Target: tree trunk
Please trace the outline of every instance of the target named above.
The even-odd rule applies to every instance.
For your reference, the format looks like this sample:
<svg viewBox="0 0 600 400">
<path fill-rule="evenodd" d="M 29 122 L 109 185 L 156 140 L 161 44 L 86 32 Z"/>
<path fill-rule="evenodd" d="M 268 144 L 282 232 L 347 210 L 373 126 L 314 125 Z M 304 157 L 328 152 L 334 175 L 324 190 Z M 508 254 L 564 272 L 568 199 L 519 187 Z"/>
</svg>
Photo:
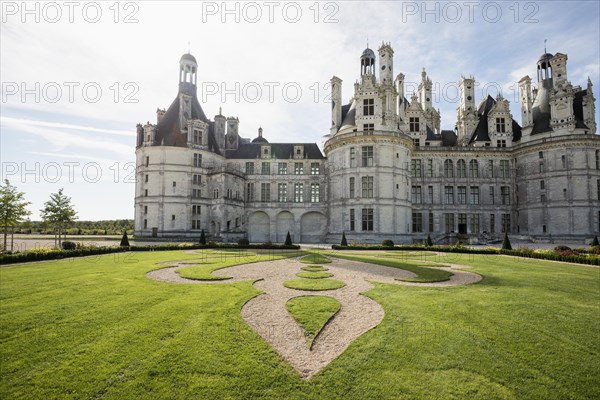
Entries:
<svg viewBox="0 0 600 400">
<path fill-rule="evenodd" d="M 13 224 L 11 232 L 11 252 L 13 252 L 14 246 L 14 232 L 15 228 Z"/>
<path fill-rule="evenodd" d="M 7 221 L 3 221 L 5 222 L 4 227 L 4 239 L 3 250 L 7 251 L 7 240 L 8 230 Z"/>
</svg>

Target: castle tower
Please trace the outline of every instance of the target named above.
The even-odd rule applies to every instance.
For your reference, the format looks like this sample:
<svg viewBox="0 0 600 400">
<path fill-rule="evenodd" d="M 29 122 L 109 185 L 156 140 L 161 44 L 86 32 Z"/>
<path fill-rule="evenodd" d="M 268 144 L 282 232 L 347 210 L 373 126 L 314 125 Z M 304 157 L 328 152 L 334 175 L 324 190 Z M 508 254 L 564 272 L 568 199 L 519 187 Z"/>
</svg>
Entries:
<svg viewBox="0 0 600 400">
<path fill-rule="evenodd" d="M 331 134 L 335 134 L 339 129 L 341 125 L 342 121 L 342 80 L 334 75 L 331 79 L 331 88 L 332 110 L 332 119 Z"/>
<path fill-rule="evenodd" d="M 383 116 L 381 125 L 392 126 L 396 124 L 396 92 L 393 83 L 393 57 L 394 51 L 389 43 L 383 43 L 379 50 L 380 70 L 380 84 L 381 96 L 383 100 L 382 105 L 382 112 Z"/>
<path fill-rule="evenodd" d="M 458 118 L 457 122 L 458 136 L 458 141 L 461 142 L 471 134 L 475 128 L 477 123 L 477 111 L 475 107 L 475 80 L 472 76 L 468 78 L 462 77 L 459 84 L 460 94 L 460 104 L 458 110 Z"/>
<path fill-rule="evenodd" d="M 573 107 L 574 90 L 572 85 L 567 79 L 567 55 L 558 53 L 549 60 L 551 73 L 552 87 L 553 89 L 549 97 L 551 118 L 550 123 L 550 127 L 555 131 L 566 127 L 569 131 L 573 131 L 575 127 L 575 119 Z"/>
<path fill-rule="evenodd" d="M 521 105 L 522 127 L 525 128 L 529 127 L 533 124 L 532 107 L 531 77 L 525 75 L 519 82 L 519 86 L 521 97 Z"/>
</svg>

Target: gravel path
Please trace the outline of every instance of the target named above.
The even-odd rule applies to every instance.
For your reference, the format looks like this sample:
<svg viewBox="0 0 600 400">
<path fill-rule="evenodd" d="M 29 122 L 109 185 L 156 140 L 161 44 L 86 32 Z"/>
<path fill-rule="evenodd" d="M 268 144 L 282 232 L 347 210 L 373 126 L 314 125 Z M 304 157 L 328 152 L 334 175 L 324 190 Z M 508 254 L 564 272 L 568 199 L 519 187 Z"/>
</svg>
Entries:
<svg viewBox="0 0 600 400">
<path fill-rule="evenodd" d="M 438 287 L 445 287 L 469 284 L 480 281 L 482 276 L 469 272 L 457 270 L 459 265 L 443 263 L 451 266 L 439 268 L 450 271 L 454 274 L 449 281 L 430 283 L 399 282 L 396 278 L 409 278 L 417 276 L 411 272 L 400 269 L 353 261 L 332 258 L 333 262 L 323 266 L 335 275 L 331 278 L 345 282 L 346 286 L 339 289 L 315 292 L 290 289 L 283 286 L 284 281 L 297 278 L 296 273 L 301 272 L 301 267 L 306 266 L 295 259 L 287 259 L 234 266 L 214 271 L 213 275 L 230 277 L 232 279 L 216 281 L 202 281 L 183 278 L 175 271 L 190 265 L 177 263 L 173 266 L 149 272 L 148 278 L 171 283 L 200 284 L 220 284 L 251 280 L 255 281 L 254 286 L 265 293 L 251 299 L 242 307 L 241 314 L 244 320 L 305 378 L 309 378 L 336 358 L 357 338 L 380 323 L 384 316 L 384 311 L 380 304 L 361 294 L 374 287 L 371 282 L 379 282 L 400 285 Z M 291 298 L 306 295 L 323 295 L 333 297 L 341 303 L 340 311 L 336 315 L 323 329 L 314 341 L 312 349 L 308 347 L 303 328 L 294 320 L 285 307 L 287 301 Z"/>
</svg>

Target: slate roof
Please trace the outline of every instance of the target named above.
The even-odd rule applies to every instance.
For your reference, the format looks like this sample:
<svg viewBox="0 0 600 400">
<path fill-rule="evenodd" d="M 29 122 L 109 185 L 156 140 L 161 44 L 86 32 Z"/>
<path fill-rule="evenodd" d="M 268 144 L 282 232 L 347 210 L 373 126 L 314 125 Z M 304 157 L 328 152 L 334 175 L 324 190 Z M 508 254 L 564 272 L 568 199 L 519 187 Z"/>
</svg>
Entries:
<svg viewBox="0 0 600 400">
<path fill-rule="evenodd" d="M 553 87 L 553 83 L 552 79 L 547 79 L 540 82 L 537 94 L 532 108 L 533 124 L 533 128 L 531 134 L 532 135 L 550 131 L 550 121 L 551 117 L 550 113 L 549 96 Z"/>
<path fill-rule="evenodd" d="M 583 112 L 583 97 L 587 95 L 587 89 L 574 93 L 573 108 L 575 119 L 576 125 L 575 123 L 575 128 L 589 129 L 584 121 Z"/>
<path fill-rule="evenodd" d="M 274 158 L 281 159 L 289 159 L 294 158 L 294 145 L 300 145 L 304 146 L 304 151 L 305 159 L 323 159 L 325 158 L 318 147 L 316 143 L 270 143 L 271 154 Z M 261 143 L 240 143 L 240 144 L 237 150 L 226 150 L 226 157 L 232 159 L 253 159 L 260 158 L 261 154 Z"/>
<path fill-rule="evenodd" d="M 154 145 L 159 145 L 187 147 L 187 136 L 181 133 L 180 120 L 179 116 L 180 112 L 180 92 L 192 95 L 192 115 L 188 118 L 199 119 L 208 123 L 209 122 L 199 103 L 195 89 L 188 83 L 181 83 L 178 95 L 169 107 L 158 124 L 157 123 Z M 209 131 L 209 137 L 214 136 Z"/>
<path fill-rule="evenodd" d="M 489 94 L 486 99 L 482 100 L 478 108 L 478 112 L 479 122 L 474 130 L 470 140 L 469 141 L 469 145 L 476 141 L 490 141 L 488 126 L 488 114 L 490 110 L 496 102 Z"/>
</svg>

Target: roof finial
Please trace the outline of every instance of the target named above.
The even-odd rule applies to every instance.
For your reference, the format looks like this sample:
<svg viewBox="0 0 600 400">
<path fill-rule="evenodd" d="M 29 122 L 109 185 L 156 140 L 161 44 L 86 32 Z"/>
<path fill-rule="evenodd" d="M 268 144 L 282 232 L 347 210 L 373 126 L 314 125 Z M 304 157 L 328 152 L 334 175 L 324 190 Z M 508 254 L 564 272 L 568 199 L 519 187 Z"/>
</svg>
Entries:
<svg viewBox="0 0 600 400">
<path fill-rule="evenodd" d="M 261 126 L 260 125 L 258 131 L 259 137 L 262 137 L 263 130 Z"/>
<path fill-rule="evenodd" d="M 190 43 L 188 40 L 188 54 L 190 54 Z"/>
<path fill-rule="evenodd" d="M 366 40 L 367 44 L 367 48 L 369 48 L 368 37 L 368 35 Z"/>
<path fill-rule="evenodd" d="M 219 115 L 222 115 L 222 108 L 220 105 L 219 110 Z"/>
<path fill-rule="evenodd" d="M 547 39 L 544 39 L 544 54 L 546 54 L 547 53 L 546 49 L 546 45 Z"/>
</svg>

